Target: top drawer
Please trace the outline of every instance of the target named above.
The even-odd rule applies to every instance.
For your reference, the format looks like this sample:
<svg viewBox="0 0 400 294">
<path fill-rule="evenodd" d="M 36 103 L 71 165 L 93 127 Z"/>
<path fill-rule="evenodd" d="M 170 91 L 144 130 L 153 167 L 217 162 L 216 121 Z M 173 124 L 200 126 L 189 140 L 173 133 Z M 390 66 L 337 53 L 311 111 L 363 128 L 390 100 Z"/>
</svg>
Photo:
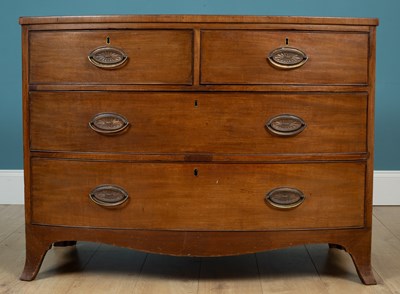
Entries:
<svg viewBox="0 0 400 294">
<path fill-rule="evenodd" d="M 192 84 L 192 68 L 193 34 L 191 30 L 94 30 L 90 31 L 34 31 L 30 33 L 29 44 L 30 65 L 29 78 L 31 84 L 50 84 L 54 83 L 65 84 L 75 83 L 80 84 Z M 88 56 L 98 47 L 109 47 L 118 49 L 98 51 L 95 60 L 97 66 L 90 62 Z M 124 58 L 124 53 L 128 60 L 118 67 L 118 61 Z"/>
<path fill-rule="evenodd" d="M 367 33 L 306 32 L 274 31 L 211 30 L 204 30 L 201 35 L 201 84 L 208 84 L 329 84 L 335 85 L 368 84 L 368 46 L 369 38 Z M 273 65 L 267 58 L 274 50 L 283 47 L 287 48 L 282 52 L 276 52 L 275 59 L 284 65 L 300 66 L 296 68 L 284 69 L 277 64 Z M 288 47 L 298 49 L 309 59 L 301 66 L 303 56 L 298 52 L 293 53 L 291 49 L 287 50 Z"/>
</svg>

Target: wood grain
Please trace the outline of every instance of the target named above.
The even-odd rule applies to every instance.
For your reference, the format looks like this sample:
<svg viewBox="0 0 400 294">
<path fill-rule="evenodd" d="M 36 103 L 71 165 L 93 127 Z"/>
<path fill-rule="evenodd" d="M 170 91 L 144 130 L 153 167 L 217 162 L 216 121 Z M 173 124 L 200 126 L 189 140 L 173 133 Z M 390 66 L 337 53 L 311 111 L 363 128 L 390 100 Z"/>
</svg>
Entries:
<svg viewBox="0 0 400 294">
<path fill-rule="evenodd" d="M 124 152 L 157 154 L 164 153 L 210 153 L 215 155 L 227 153 L 242 154 L 282 154 L 366 152 L 366 133 L 365 124 L 367 117 L 367 97 L 363 94 L 317 94 L 313 93 L 295 94 L 237 93 L 141 93 L 31 92 L 31 150 L 102 152 Z M 94 116 L 104 112 L 113 112 L 125 116 L 131 125 L 126 132 L 112 136 L 104 136 L 93 131 L 88 125 Z M 305 130 L 297 136 L 287 137 L 276 136 L 266 130 L 265 125 L 271 118 L 281 114 L 291 114 L 302 118 L 307 125 Z"/>
<path fill-rule="evenodd" d="M 22 105 L 23 127 L 23 149 L 24 171 L 24 193 L 25 215 L 25 221 L 29 222 L 31 218 L 30 197 L 30 172 L 28 172 L 30 169 L 30 111 L 29 88 L 29 32 L 27 27 L 22 27 L 21 41 L 22 47 Z"/>
<path fill-rule="evenodd" d="M 0 243 L 0 293 L 13 293 L 14 284 L 18 284 L 18 276 L 24 263 L 25 255 L 24 249 L 25 243 L 25 229 L 23 220 L 14 220 L 14 229 L 10 235 Z M 8 228 L 10 224 L 6 224 L 9 220 L 5 214 L 0 214 L 0 231 Z M 20 214 L 23 214 L 23 209 L 17 207 Z"/>
<path fill-rule="evenodd" d="M 315 266 L 319 274 L 320 281 L 325 287 L 324 293 L 334 294 L 339 293 L 365 293 L 363 294 L 372 293 L 383 293 L 387 294 L 392 293 L 388 288 L 384 281 L 375 273 L 375 275 L 378 279 L 378 285 L 367 287 L 359 283 L 357 273 L 350 256 L 341 250 L 334 249 L 330 249 L 325 245 L 319 244 L 305 246 L 310 256 L 310 260 Z"/>
<path fill-rule="evenodd" d="M 156 164 L 141 164 L 102 162 L 88 162 L 34 159 L 32 163 L 32 204 L 33 210 L 32 223 L 39 224 L 77 226 L 153 229 L 188 230 L 256 230 L 357 227 L 364 226 L 364 164 L 355 163 L 307 164 L 273 164 L 269 165 L 231 164 L 224 165 L 199 163 L 175 164 L 164 163 Z M 303 204 L 296 209 L 288 210 L 277 209 L 265 204 L 265 194 L 276 187 L 293 187 L 303 192 L 306 198 Z M 129 200 L 119 207 L 111 208 L 101 207 L 90 200 L 88 195 L 96 186 L 110 184 L 122 187 L 129 195 Z M 198 169 L 198 176 L 194 175 L 194 169 Z"/>
<path fill-rule="evenodd" d="M 368 109 L 367 132 L 367 148 L 371 153 L 369 154 L 374 154 L 375 130 L 374 132 L 375 118 L 375 86 L 376 64 L 376 28 L 370 28 L 370 48 L 369 55 L 370 53 L 369 64 L 369 83 L 370 87 L 368 99 Z M 365 204 L 366 218 L 366 223 L 367 227 L 372 227 L 372 214 L 373 192 L 374 163 L 374 156 L 370 156 L 367 161 L 366 186 L 366 200 Z"/>
<path fill-rule="evenodd" d="M 100 84 L 31 84 L 28 88 L 32 91 L 110 91 L 115 91 L 119 92 L 124 91 L 136 91 L 140 92 L 153 91 L 177 92 L 175 91 L 190 92 L 195 92 L 199 91 L 204 92 L 236 92 L 240 91 L 255 92 L 275 92 L 279 91 L 292 93 L 305 91 L 310 92 L 348 93 L 349 92 L 360 93 L 365 93 L 369 90 L 367 85 L 285 85 L 205 85 L 145 85 L 126 84 L 122 85 Z"/>
<path fill-rule="evenodd" d="M 32 17 L 20 17 L 20 24 L 44 24 L 48 23 L 52 24 L 56 23 L 60 24 L 65 23 L 117 23 L 130 22 L 128 23 L 141 22 L 149 23 L 156 22 L 164 22 L 171 23 L 180 22 L 195 23 L 199 22 L 206 23 L 224 23 L 228 24 L 241 23 L 255 23 L 260 24 L 264 23 L 279 24 L 316 24 L 321 25 L 325 24 L 330 25 L 378 25 L 379 21 L 375 18 L 321 17 L 278 16 L 254 16 L 238 15 L 234 16 L 218 15 L 107 15 L 98 15 L 94 16 L 54 16 Z"/>
<path fill-rule="evenodd" d="M 143 267 L 141 273 L 141 277 L 146 276 L 146 279 L 141 278 L 135 286 L 135 292 L 139 293 L 148 294 L 146 293 L 162 294 L 166 293 L 175 294 L 198 293 L 199 277 L 199 272 L 201 263 L 200 259 L 194 258 L 182 258 L 149 254 Z"/>
<path fill-rule="evenodd" d="M 386 286 L 394 293 L 400 292 L 400 265 L 398 261 L 400 258 L 400 237 L 398 234 L 400 228 L 398 228 L 400 207 L 396 207 L 390 207 L 374 208 L 374 215 L 376 215 L 373 224 L 373 235 L 374 237 L 372 245 L 373 252 L 372 257 L 373 266 L 382 278 Z"/>
<path fill-rule="evenodd" d="M 285 31 L 275 32 L 227 30 L 204 30 L 202 36 L 201 84 L 338 84 L 342 85 L 351 84 L 368 84 L 368 34 L 331 33 L 331 34 L 312 32 L 291 32 Z M 286 46 L 293 47 L 305 52 L 309 59 L 302 67 L 291 70 L 276 69 L 267 60 L 268 54 L 278 48 Z M 285 45 L 287 37 L 289 44 Z"/>
<path fill-rule="evenodd" d="M 21 226 L 23 222 L 24 218 L 24 214 L 22 210 L 23 206 L 17 205 L 10 205 L 8 206 L 0 206 L 2 209 L 0 213 L 3 216 L 4 220 L 2 224 L 2 228 L 0 231 L 0 244 L 18 228 L 18 226 Z"/>
<path fill-rule="evenodd" d="M 375 206 L 373 210 L 375 218 L 376 218 L 393 234 L 400 240 L 400 226 L 399 207 L 397 206 Z"/>
<path fill-rule="evenodd" d="M 263 293 L 325 293 L 327 290 L 325 285 L 321 280 L 319 273 L 316 269 L 304 245 L 295 247 L 265 252 L 256 254 L 257 261 L 259 270 Z M 289 279 L 291 282 L 287 283 Z"/>
<path fill-rule="evenodd" d="M 75 31 L 53 32 L 31 32 L 29 42 L 30 49 L 29 53 L 30 61 L 29 82 L 33 84 L 41 83 L 82 84 L 192 84 L 192 52 L 193 34 L 191 30 L 151 30 L 111 31 L 103 30 L 101 31 Z M 110 45 L 122 49 L 128 56 L 127 64 L 119 69 L 110 70 L 97 68 L 89 62 L 88 56 L 91 51 L 102 46 L 106 46 L 106 37 L 110 37 Z"/>
<path fill-rule="evenodd" d="M 145 153 L 141 154 L 133 153 L 107 153 L 85 152 L 60 152 L 34 151 L 30 153 L 33 157 L 68 159 L 93 160 L 99 160 L 135 162 L 160 163 L 161 162 L 203 162 L 224 163 L 228 162 L 233 163 L 299 163 L 314 162 L 357 161 L 361 162 L 366 160 L 370 155 L 367 153 L 320 153 L 298 154 L 225 154 L 195 153 L 185 153 L 161 154 Z"/>
<path fill-rule="evenodd" d="M 136 288 L 137 284 L 143 279 L 141 275 L 143 266 L 146 260 L 147 254 L 122 248 L 108 248 L 107 246 L 101 245 L 94 255 L 87 264 L 84 270 L 86 274 L 79 274 L 73 281 L 69 281 L 68 289 L 68 293 L 91 293 L 95 288 L 97 293 L 106 293 L 111 291 L 114 293 L 137 293 Z M 118 279 L 118 283 L 114 282 Z M 100 275 L 102 278 L 98 279 Z"/>
<path fill-rule="evenodd" d="M 258 274 L 258 270 L 255 255 L 241 255 L 243 256 L 211 258 L 202 259 L 200 276 L 199 278 L 200 282 L 198 292 L 199 294 L 210 293 L 224 294 L 227 293 L 231 294 L 250 293 L 263 293 Z"/>
<path fill-rule="evenodd" d="M 121 246 L 148 252 L 184 256 L 216 256 L 237 255 L 307 244 L 326 243 L 349 252 L 362 283 L 375 285 L 374 272 L 371 266 L 371 244 L 376 28 L 378 19 L 233 16 L 128 16 L 93 16 L 21 18 L 22 30 L 26 244 L 26 261 L 21 280 L 33 280 L 38 273 L 44 257 L 51 246 L 86 241 Z M 314 273 L 296 289 L 283 289 L 278 277 L 277 284 L 232 282 L 232 275 L 258 273 L 251 268 L 259 261 L 253 257 L 241 256 L 225 270 L 216 263 L 218 277 L 228 277 L 228 282 L 208 281 L 202 286 L 196 280 L 200 264 L 184 259 L 163 257 L 152 259 L 149 255 L 140 254 L 132 270 L 133 280 L 122 283 L 118 293 L 130 287 L 138 292 L 246 292 L 274 292 L 274 286 L 287 291 L 302 289 L 329 293 L 331 282 L 313 284 Z M 295 209 L 282 211 L 268 206 L 264 200 L 265 194 L 278 186 L 293 186 L 306 194 L 305 202 Z M 116 136 L 103 136 L 89 129 L 88 122 L 100 112 L 118 112 L 129 120 L 131 126 Z M 126 65 L 114 70 L 99 69 L 86 58 L 95 48 L 106 45 L 107 36 L 112 46 L 128 54 Z M 283 46 L 296 47 L 309 56 L 307 62 L 299 68 L 287 71 L 272 67 L 266 59 L 270 51 Z M 103 183 L 124 187 L 130 195 L 129 201 L 113 209 L 103 207 L 89 200 L 88 193 Z M 265 123 L 276 115 L 296 115 L 308 125 L 301 133 L 287 138 L 272 136 L 265 128 Z M 176 268 L 175 275 L 188 279 L 188 283 L 173 283 L 167 288 L 163 282 L 140 282 L 140 273 L 157 273 L 153 268 L 160 268 L 160 276 L 167 272 L 168 262 L 190 268 L 189 272 Z M 97 285 L 93 280 L 59 285 L 62 291 L 69 292 L 82 288 L 87 292 Z M 100 260 L 113 257 L 107 250 L 92 262 L 92 271 L 100 266 Z M 8 289 L 26 293 L 28 288 L 7 285 Z M 36 292 L 46 293 L 48 289 L 40 284 Z M 307 265 L 303 246 L 299 258 Z M 14 235 L 8 231 L 0 246 Z M 109 290 L 111 283 L 104 281 L 102 290 Z M 127 261 L 135 259 L 133 255 L 123 254 Z M 395 257 L 397 252 L 389 246 L 388 252 Z M 282 126 L 287 128 L 293 125 L 281 120 Z M 343 283 L 343 289 L 358 290 Z M 314 263 L 319 265 L 321 248 Z M 73 251 L 74 246 L 56 249 Z M 240 272 L 240 264 L 249 264 Z M 118 263 L 109 262 L 114 269 Z M 84 261 L 91 263 L 91 255 Z M 355 279 L 354 270 L 349 279 Z"/>
<path fill-rule="evenodd" d="M 381 222 L 375 218 L 373 224 L 373 265 L 378 282 L 376 286 L 365 287 L 357 281 L 356 273 L 350 257 L 343 251 L 333 249 L 329 250 L 326 245 L 306 246 L 312 258 L 302 246 L 257 254 L 258 270 L 252 254 L 239 258 L 232 257 L 215 260 L 208 258 L 194 260 L 202 270 L 197 282 L 199 289 L 205 289 L 212 285 L 222 285 L 226 290 L 244 289 L 245 286 L 262 282 L 263 293 L 338 293 L 395 293 L 399 291 L 400 272 L 398 267 L 399 241 L 392 233 L 400 230 L 398 222 L 399 207 L 374 207 L 374 214 L 380 217 Z M 139 283 L 146 286 L 147 293 L 172 293 L 186 288 L 192 282 L 184 280 L 187 274 L 181 272 L 190 266 L 191 258 L 177 258 L 167 256 L 147 263 L 144 259 L 145 254 L 121 248 L 103 245 L 96 251 L 98 244 L 79 242 L 77 248 L 54 248 L 47 254 L 43 266 L 35 283 L 20 282 L 17 277 L 24 260 L 24 237 L 23 218 L 13 221 L 15 231 L 0 246 L 0 293 L 9 293 L 82 293 L 89 290 L 98 293 L 105 293 L 111 289 L 107 285 L 111 285 L 116 293 L 142 293 L 135 286 Z M 23 206 L 0 205 L 0 232 L 7 227 L 7 220 L 11 214 L 6 212 L 10 209 L 17 214 L 23 213 Z M 140 262 L 144 262 L 147 271 L 141 271 Z M 90 259 L 86 257 L 94 253 Z"/>
</svg>

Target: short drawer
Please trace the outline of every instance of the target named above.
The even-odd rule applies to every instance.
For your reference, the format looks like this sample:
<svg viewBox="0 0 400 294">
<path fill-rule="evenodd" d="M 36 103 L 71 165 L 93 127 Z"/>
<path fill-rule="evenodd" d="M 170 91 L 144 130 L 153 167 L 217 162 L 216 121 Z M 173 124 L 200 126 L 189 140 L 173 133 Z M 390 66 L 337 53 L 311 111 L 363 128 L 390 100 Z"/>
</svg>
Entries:
<svg viewBox="0 0 400 294">
<path fill-rule="evenodd" d="M 335 85 L 368 84 L 368 46 L 369 38 L 367 33 L 312 32 L 272 31 L 215 30 L 204 30 L 201 35 L 201 84 L 208 84 L 329 84 Z M 268 61 L 270 55 L 273 62 Z"/>
<path fill-rule="evenodd" d="M 114 228 L 125 228 L 175 230 L 263 230 L 325 228 L 360 227 L 364 226 L 365 165 L 360 163 L 258 164 L 206 164 L 155 163 L 99 162 L 70 161 L 32 158 L 31 191 L 32 223 L 37 224 Z M 274 203 L 286 207 L 280 209 Z M 272 201 L 266 200 L 267 195 Z"/>
<path fill-rule="evenodd" d="M 91 152 L 174 153 L 193 152 L 227 154 L 338 153 L 366 152 L 367 94 L 310 94 L 226 93 L 155 93 L 55 92 L 31 92 L 30 97 L 30 127 L 31 150 Z"/>
<path fill-rule="evenodd" d="M 34 84 L 152 84 L 192 84 L 192 59 L 193 35 L 191 30 L 93 30 L 91 31 L 35 31 L 30 33 L 29 40 L 29 83 Z"/>
</svg>

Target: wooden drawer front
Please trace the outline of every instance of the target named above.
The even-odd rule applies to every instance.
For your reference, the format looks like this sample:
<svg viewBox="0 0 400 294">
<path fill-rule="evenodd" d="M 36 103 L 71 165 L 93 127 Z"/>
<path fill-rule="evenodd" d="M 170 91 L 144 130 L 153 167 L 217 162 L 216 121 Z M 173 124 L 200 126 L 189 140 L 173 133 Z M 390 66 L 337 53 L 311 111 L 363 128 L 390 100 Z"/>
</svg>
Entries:
<svg viewBox="0 0 400 294">
<path fill-rule="evenodd" d="M 219 93 L 139 93 L 31 92 L 31 150 L 153 153 L 181 153 L 188 152 L 256 154 L 362 152 L 366 152 L 366 120 L 367 98 L 365 94 L 310 94 Z M 88 123 L 98 114 L 111 112 L 123 116 L 131 124 L 124 131 L 111 135 L 100 134 L 90 128 Z M 295 115 L 303 120 L 306 125 L 303 131 L 293 136 L 280 136 L 268 131 L 265 125 L 271 118 L 286 114 Z"/>
<path fill-rule="evenodd" d="M 269 31 L 211 30 L 202 32 L 201 39 L 201 83 L 206 84 L 335 84 L 339 85 L 350 84 L 367 84 L 368 78 L 368 34 L 360 33 L 325 33 L 311 32 Z M 278 48 L 289 46 L 298 49 L 307 55 L 308 59 L 305 64 L 295 69 L 284 70 L 275 67 L 267 59 L 269 53 Z M 286 46 L 286 37 L 290 43 Z"/>
<path fill-rule="evenodd" d="M 361 163 L 289 164 L 231 164 L 129 163 L 95 162 L 32 159 L 32 222 L 38 224 L 123 228 L 194 230 L 265 230 L 288 229 L 358 227 L 364 224 L 364 184 L 365 165 Z M 275 208 L 265 202 L 265 197 L 268 192 L 279 187 L 290 187 L 300 190 L 305 196 L 305 201 L 299 206 L 289 210 Z M 105 184 L 118 186 L 124 189 L 130 197 L 124 204 L 114 207 L 104 207 L 93 202 L 88 196 L 94 188 Z M 197 176 L 193 175 L 197 168 Z"/>
<path fill-rule="evenodd" d="M 94 30 L 92 31 L 35 32 L 30 32 L 30 69 L 29 76 L 31 84 L 49 83 L 68 84 L 72 83 L 83 84 L 192 84 L 192 59 L 193 35 L 191 30 L 128 30 L 124 31 Z M 128 57 L 126 63 L 114 69 L 105 69 L 97 67 L 89 61 L 88 56 L 95 48 L 109 46 L 122 50 Z M 104 58 L 112 57 L 106 55 L 111 53 L 106 51 Z M 105 44 L 109 36 L 110 44 Z"/>
</svg>

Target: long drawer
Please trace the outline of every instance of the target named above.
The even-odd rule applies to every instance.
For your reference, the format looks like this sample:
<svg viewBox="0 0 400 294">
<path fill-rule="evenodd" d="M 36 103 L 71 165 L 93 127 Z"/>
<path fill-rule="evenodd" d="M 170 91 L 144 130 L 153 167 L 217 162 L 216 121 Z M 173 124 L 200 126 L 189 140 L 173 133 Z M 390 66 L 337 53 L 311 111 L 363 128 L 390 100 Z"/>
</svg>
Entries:
<svg viewBox="0 0 400 294">
<path fill-rule="evenodd" d="M 244 93 L 141 93 L 67 92 L 32 92 L 30 96 L 31 150 L 98 152 L 169 153 L 196 152 L 226 154 L 256 154 L 362 152 L 366 152 L 366 134 L 367 98 L 366 94 L 290 94 Z"/>
<path fill-rule="evenodd" d="M 143 164 L 122 162 L 92 162 L 46 159 L 32 159 L 31 198 L 32 223 L 37 224 L 99 227 L 176 230 L 266 230 L 322 228 L 359 227 L 364 226 L 365 165 L 360 163 L 266 164 L 260 164 L 154 163 Z"/>
<path fill-rule="evenodd" d="M 30 33 L 29 48 L 30 61 L 29 66 L 29 83 L 34 84 L 172 84 L 192 84 L 192 65 L 193 35 L 192 30 L 100 30 L 84 31 L 39 31 Z"/>
<path fill-rule="evenodd" d="M 315 32 L 271 31 L 217 30 L 204 30 L 201 35 L 201 83 L 206 84 L 289 84 L 320 85 L 326 84 L 331 85 L 368 84 L 368 49 L 369 35 L 364 33 Z"/>
</svg>

